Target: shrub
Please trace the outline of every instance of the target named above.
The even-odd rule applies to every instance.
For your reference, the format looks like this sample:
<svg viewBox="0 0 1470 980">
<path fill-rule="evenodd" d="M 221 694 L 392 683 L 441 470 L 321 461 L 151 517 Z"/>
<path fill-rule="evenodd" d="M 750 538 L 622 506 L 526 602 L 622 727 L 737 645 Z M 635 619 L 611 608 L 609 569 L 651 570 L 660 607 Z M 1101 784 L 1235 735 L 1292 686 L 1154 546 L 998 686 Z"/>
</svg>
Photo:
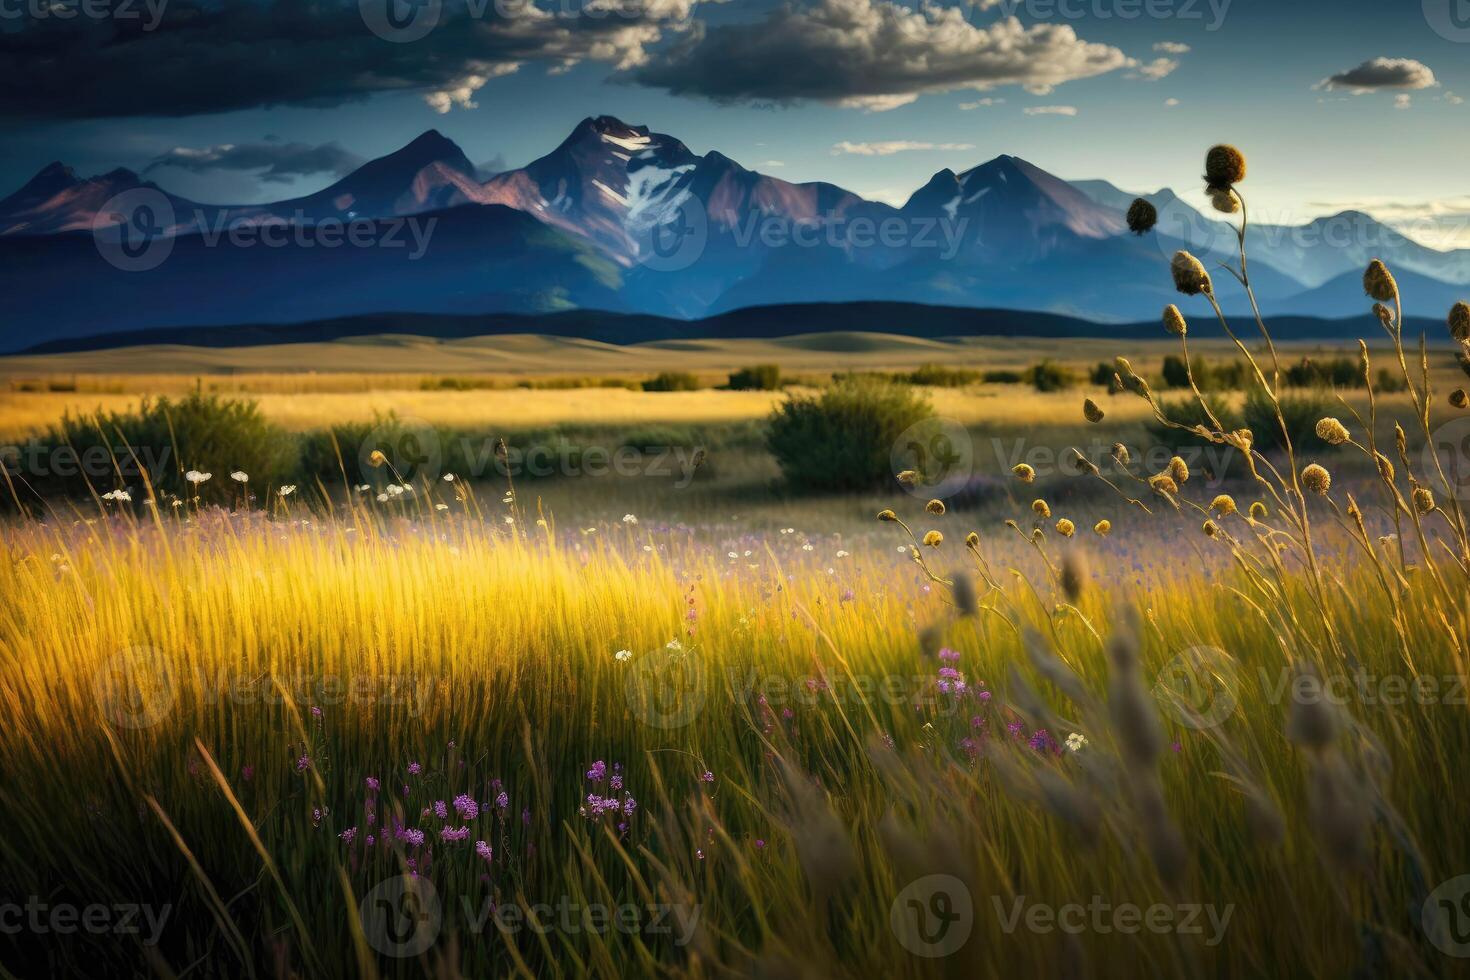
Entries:
<svg viewBox="0 0 1470 980">
<path fill-rule="evenodd" d="M 777 390 L 781 387 L 781 374 L 779 366 L 774 364 L 762 364 L 743 368 L 729 375 L 728 389 L 741 391 L 750 390 L 768 391 Z"/>
<path fill-rule="evenodd" d="M 33 484 L 50 492 L 65 494 L 88 493 L 88 484 L 100 491 L 114 490 L 119 481 L 137 492 L 143 486 L 142 469 L 156 488 L 175 494 L 193 496 L 195 490 L 182 477 L 191 468 L 213 473 L 213 480 L 200 489 L 203 497 L 235 490 L 227 474 L 242 469 L 256 488 L 282 481 L 295 466 L 298 440 L 264 418 L 256 402 L 227 399 L 195 391 L 175 401 L 167 397 L 143 400 L 136 411 L 68 415 L 39 441 L 52 463 L 69 457 L 82 465 L 50 465 L 45 473 L 34 474 Z"/>
<path fill-rule="evenodd" d="M 1151 444 L 1164 447 L 1174 454 L 1186 449 L 1204 445 L 1206 441 L 1188 431 L 1165 425 L 1151 418 L 1145 427 Z M 1208 417 L 1195 396 L 1191 396 L 1160 400 L 1161 409 L 1166 417 L 1175 422 L 1188 426 L 1202 425 L 1212 427 Z M 1239 417 L 1224 400 L 1217 396 L 1205 395 L 1206 401 L 1217 419 L 1228 429 L 1240 428 Z"/>
<path fill-rule="evenodd" d="M 910 383 L 916 385 L 953 388 L 962 387 L 978 382 L 981 377 L 979 372 L 974 370 L 946 368 L 935 364 L 925 364 L 907 375 L 906 380 Z"/>
<path fill-rule="evenodd" d="M 1298 452 L 1306 451 L 1319 452 L 1334 448 L 1315 435 L 1316 424 L 1323 417 L 1334 414 L 1335 403 L 1323 390 L 1309 389 L 1295 392 L 1278 394 L 1282 417 L 1294 449 Z M 1243 411 L 1244 426 L 1253 432 L 1255 448 L 1261 452 L 1282 451 L 1285 447 L 1282 437 L 1282 427 L 1268 398 L 1258 386 L 1248 392 Z"/>
<path fill-rule="evenodd" d="M 1026 375 L 1019 371 L 1002 369 L 985 372 L 981 378 L 986 384 L 1021 384 L 1026 382 Z"/>
<path fill-rule="evenodd" d="M 930 415 L 929 401 L 910 387 L 870 378 L 847 378 L 814 396 L 792 396 L 776 409 L 767 422 L 767 447 L 779 464 L 788 483 L 803 490 L 848 491 L 870 490 L 893 480 L 890 461 L 893 445 L 905 431 Z"/>
<path fill-rule="evenodd" d="M 1047 392 L 1060 391 L 1072 387 L 1077 383 L 1077 379 L 1070 370 L 1051 360 L 1047 359 L 1029 368 L 1024 379 L 1034 386 L 1038 392 Z"/>
<path fill-rule="evenodd" d="M 701 386 L 696 376 L 688 372 L 671 372 L 667 371 L 660 373 L 650 380 L 643 382 L 642 388 L 646 392 L 660 392 L 693 391 L 700 390 Z"/>
</svg>

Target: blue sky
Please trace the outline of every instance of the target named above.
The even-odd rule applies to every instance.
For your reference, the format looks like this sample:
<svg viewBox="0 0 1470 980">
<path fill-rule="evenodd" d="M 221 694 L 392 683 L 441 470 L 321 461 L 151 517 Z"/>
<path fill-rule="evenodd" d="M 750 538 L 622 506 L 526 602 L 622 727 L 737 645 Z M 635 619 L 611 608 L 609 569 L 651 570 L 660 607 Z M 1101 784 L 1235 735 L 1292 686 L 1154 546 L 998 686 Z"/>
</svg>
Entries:
<svg viewBox="0 0 1470 980">
<path fill-rule="evenodd" d="M 301 11 L 239 0 L 259 17 L 218 19 L 216 4 L 159 0 L 158 30 L 132 34 L 100 61 L 82 34 L 68 35 L 33 15 L 38 0 L 0 0 L 0 67 L 9 61 L 16 85 L 0 71 L 0 194 L 9 192 L 54 158 L 89 174 L 127 165 L 179 194 L 209 202 L 246 202 L 286 197 L 324 187 L 354 160 L 382 155 L 435 127 L 460 144 L 472 160 L 518 166 L 551 149 L 585 115 L 609 114 L 677 136 L 698 153 L 715 148 L 748 166 L 791 180 L 826 179 L 868 196 L 899 202 L 942 167 L 961 170 L 1006 152 L 1067 178 L 1102 177 L 1131 191 L 1173 186 L 1196 201 L 1203 149 L 1225 139 L 1246 149 L 1253 169 L 1245 189 L 1259 219 L 1293 224 L 1352 206 L 1369 210 L 1430 237 L 1451 235 L 1470 245 L 1461 220 L 1469 212 L 1470 90 L 1470 2 L 1415 0 L 1391 5 L 1367 0 L 947 0 L 925 9 L 920 0 L 796 0 L 784 8 L 764 0 L 646 0 L 599 35 L 561 29 L 507 42 L 524 0 L 500 0 L 498 18 L 470 0 L 447 0 L 439 26 L 425 39 L 395 45 L 367 32 L 356 0 L 317 23 Z M 57 35 L 67 57 L 49 59 L 44 71 L 6 54 L 6 45 L 45 30 Z M 253 148 L 255 161 L 291 151 L 274 181 L 219 147 Z M 604 0 L 537 0 L 575 22 Z M 341 31 L 341 42 L 325 50 L 299 39 Z M 84 23 L 67 31 L 116 31 L 119 25 Z M 827 43 L 833 24 L 850 22 L 839 42 Z M 188 169 L 157 161 L 193 157 Z"/>
</svg>

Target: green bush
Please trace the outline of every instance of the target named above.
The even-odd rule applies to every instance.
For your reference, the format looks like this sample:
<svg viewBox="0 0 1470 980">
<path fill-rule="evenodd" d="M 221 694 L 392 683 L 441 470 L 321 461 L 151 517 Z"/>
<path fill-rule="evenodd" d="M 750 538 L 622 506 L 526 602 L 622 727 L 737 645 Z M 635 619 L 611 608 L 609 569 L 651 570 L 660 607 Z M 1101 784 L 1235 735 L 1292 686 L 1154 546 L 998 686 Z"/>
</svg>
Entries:
<svg viewBox="0 0 1470 980">
<path fill-rule="evenodd" d="M 195 488 L 184 480 L 184 473 L 195 469 L 213 474 L 211 481 L 200 486 L 200 496 L 225 498 L 238 489 L 228 475 L 237 470 L 247 473 L 254 488 L 282 482 L 296 466 L 297 439 L 264 418 L 256 402 L 227 399 L 195 391 L 179 399 L 144 399 L 136 411 L 67 415 L 39 441 L 48 465 L 31 478 L 37 489 L 65 495 L 86 494 L 89 482 L 96 491 L 109 491 L 121 483 L 134 491 L 142 490 L 144 469 L 155 487 L 171 494 L 194 496 Z"/>
<path fill-rule="evenodd" d="M 1046 359 L 1027 370 L 1025 378 L 1039 392 L 1051 392 L 1064 390 L 1074 386 L 1077 382 L 1075 375 L 1065 367 L 1049 359 Z"/>
<path fill-rule="evenodd" d="M 910 387 L 870 378 L 848 378 L 814 396 L 793 396 L 777 408 L 767 422 L 767 447 L 778 462 L 789 485 L 803 490 L 856 491 L 873 489 L 892 481 L 890 458 L 894 444 L 905 431 L 932 414 L 928 400 Z"/>
<path fill-rule="evenodd" d="M 982 380 L 988 384 L 1021 384 L 1027 382 L 1027 377 L 1025 373 L 1013 370 L 994 370 L 983 373 Z"/>
<path fill-rule="evenodd" d="M 777 390 L 781 387 L 781 374 L 779 366 L 774 364 L 761 364 L 743 368 L 730 374 L 728 382 L 728 389 L 741 391 L 750 390 L 768 391 Z"/>
<path fill-rule="evenodd" d="M 1201 437 L 1183 429 L 1167 426 L 1151 418 L 1145 427 L 1151 444 L 1166 447 L 1171 453 L 1177 453 L 1184 449 L 1203 446 L 1207 443 Z M 1172 421 L 1188 426 L 1202 425 L 1212 428 L 1209 418 L 1197 399 L 1192 395 L 1185 397 L 1160 399 L 1160 405 L 1164 415 Z M 1240 417 L 1219 396 L 1205 395 L 1206 401 L 1215 416 L 1226 429 L 1233 430 L 1241 427 Z"/>
<path fill-rule="evenodd" d="M 924 386 L 954 388 L 975 384 L 981 380 L 980 372 L 974 370 L 949 368 L 934 364 L 924 364 L 907 375 L 906 380 L 911 384 Z"/>
<path fill-rule="evenodd" d="M 1334 414 L 1336 403 L 1323 390 L 1306 389 L 1278 394 L 1282 417 L 1295 451 L 1321 452 L 1333 448 L 1315 435 L 1315 426 L 1321 418 Z M 1283 451 L 1285 447 L 1282 436 L 1282 426 L 1269 399 L 1258 386 L 1248 392 L 1243 411 L 1244 425 L 1254 434 L 1254 447 L 1261 452 Z"/>
<path fill-rule="evenodd" d="M 702 387 L 697 377 L 690 372 L 670 372 L 666 371 L 659 374 L 652 379 L 643 383 L 642 387 L 645 392 L 697 391 Z"/>
</svg>

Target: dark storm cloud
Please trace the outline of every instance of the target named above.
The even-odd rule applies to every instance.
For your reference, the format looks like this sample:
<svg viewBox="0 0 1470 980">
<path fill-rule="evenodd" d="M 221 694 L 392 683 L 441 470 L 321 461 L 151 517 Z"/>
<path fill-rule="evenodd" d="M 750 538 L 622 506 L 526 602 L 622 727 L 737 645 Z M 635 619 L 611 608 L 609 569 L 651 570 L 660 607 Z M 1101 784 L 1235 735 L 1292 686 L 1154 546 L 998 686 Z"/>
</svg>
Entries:
<svg viewBox="0 0 1470 980">
<path fill-rule="evenodd" d="M 1380 57 L 1367 61 L 1356 67 L 1325 79 L 1316 86 L 1320 89 L 1347 90 L 1361 93 L 1381 89 L 1410 89 L 1415 90 L 1435 87 L 1438 83 L 1432 70 L 1421 62 L 1411 59 L 1393 59 Z"/>
<path fill-rule="evenodd" d="M 523 0 L 445 0 L 437 27 L 411 43 L 393 43 L 370 31 L 357 0 L 231 0 L 221 5 L 173 0 L 151 28 L 148 17 L 25 17 L 0 21 L 0 118 L 27 119 L 182 116 L 283 105 L 333 106 L 383 92 L 417 91 L 439 112 L 473 104 L 474 93 L 490 79 L 537 61 L 561 70 L 587 60 L 630 69 L 646 60 L 646 46 L 687 24 L 693 0 L 585 0 L 572 11 L 549 12 Z"/>
<path fill-rule="evenodd" d="M 759 22 L 716 26 L 694 32 L 688 39 L 636 71 L 634 78 L 642 84 L 723 102 L 785 103 L 808 100 L 873 109 L 890 109 L 911 102 L 926 92 L 1018 85 L 1040 95 L 1062 83 L 1139 65 L 1115 47 L 1082 41 L 1070 25 L 1036 24 L 1028 27 L 1012 16 L 982 27 L 969 22 L 960 8 L 909 9 L 886 0 L 820 0 L 812 5 L 780 7 Z"/>
<path fill-rule="evenodd" d="M 165 167 L 181 169 L 200 174 L 221 171 L 259 172 L 259 179 L 264 182 L 288 183 L 296 178 L 325 174 L 344 176 L 361 165 L 362 159 L 334 142 L 320 145 L 291 142 L 268 142 L 245 144 L 223 144 L 204 148 L 176 147 L 157 157 L 146 166 L 147 173 Z"/>
</svg>

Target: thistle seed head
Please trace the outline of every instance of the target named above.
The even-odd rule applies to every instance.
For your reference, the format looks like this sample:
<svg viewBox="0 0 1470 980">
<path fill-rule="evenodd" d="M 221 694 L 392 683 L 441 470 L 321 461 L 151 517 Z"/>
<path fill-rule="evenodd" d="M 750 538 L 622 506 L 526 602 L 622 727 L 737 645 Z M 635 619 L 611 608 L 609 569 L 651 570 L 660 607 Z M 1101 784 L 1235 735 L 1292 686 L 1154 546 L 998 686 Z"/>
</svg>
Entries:
<svg viewBox="0 0 1470 980">
<path fill-rule="evenodd" d="M 1363 282 L 1365 293 L 1372 298 L 1383 303 L 1393 302 L 1399 290 L 1393 276 L 1385 264 L 1380 259 L 1374 259 L 1369 264 L 1364 274 Z"/>
<path fill-rule="evenodd" d="M 1175 482 L 1181 485 L 1187 482 L 1190 477 L 1190 472 L 1187 464 L 1180 456 L 1173 456 L 1169 463 L 1169 475 L 1173 478 Z"/>
<path fill-rule="evenodd" d="M 1237 512 L 1237 505 L 1233 498 L 1227 494 L 1220 494 L 1212 501 L 1211 508 L 1219 513 L 1220 516 L 1228 516 Z"/>
<path fill-rule="evenodd" d="M 1329 472 L 1319 464 L 1314 463 L 1307 466 L 1301 473 L 1302 484 L 1306 489 L 1319 495 L 1325 496 L 1329 492 L 1331 485 L 1331 477 Z"/>
<path fill-rule="evenodd" d="M 1178 251 L 1171 262 L 1171 270 L 1176 290 L 1185 295 L 1213 294 L 1212 284 L 1209 274 L 1199 259 L 1186 251 Z"/>
<path fill-rule="evenodd" d="M 1047 519 L 1051 517 L 1051 511 L 1047 502 L 1043 499 L 1035 499 L 1031 506 L 1033 512 L 1043 519 Z"/>
<path fill-rule="evenodd" d="M 1093 528 L 1096 534 L 1101 537 L 1107 537 L 1110 533 L 1112 528 L 1111 521 L 1104 519 L 1097 522 Z"/>
<path fill-rule="evenodd" d="M 924 535 L 923 544 L 932 548 L 937 548 L 942 544 L 944 539 L 942 533 L 936 530 L 931 530 Z"/>
<path fill-rule="evenodd" d="M 1413 489 L 1412 496 L 1416 510 L 1422 515 L 1426 515 L 1435 511 L 1437 506 L 1432 492 L 1429 488 L 1421 486 Z"/>
<path fill-rule="evenodd" d="M 1034 468 L 1027 464 L 1022 463 L 1015 466 L 1012 470 L 1013 474 L 1023 483 L 1032 483 L 1035 478 L 1035 472 Z"/>
<path fill-rule="evenodd" d="M 946 507 L 943 501 L 936 499 L 931 499 L 926 505 L 926 512 L 932 515 L 939 516 L 943 516 L 946 512 Z"/>
<path fill-rule="evenodd" d="M 1169 304 L 1163 310 L 1163 325 L 1169 333 L 1178 336 L 1185 336 L 1187 332 L 1187 322 L 1175 304 Z"/>
<path fill-rule="evenodd" d="M 1317 436 L 1330 445 L 1342 445 L 1350 439 L 1350 433 L 1340 421 L 1333 417 L 1327 417 L 1318 421 L 1315 428 Z"/>
<path fill-rule="evenodd" d="M 1119 465 L 1126 466 L 1131 462 L 1131 455 L 1129 449 L 1123 443 L 1119 442 L 1114 444 L 1111 451 L 1111 456 Z"/>
<path fill-rule="evenodd" d="M 1450 332 L 1453 338 L 1463 343 L 1470 341 L 1470 304 L 1462 301 L 1456 303 L 1452 308 L 1448 316 L 1448 324 Z"/>
<path fill-rule="evenodd" d="M 1450 395 L 1450 404 L 1457 409 L 1464 409 L 1470 406 L 1470 397 L 1464 388 L 1457 388 Z"/>
<path fill-rule="evenodd" d="M 1105 416 L 1104 412 L 1100 408 L 1092 399 L 1088 398 L 1084 402 L 1083 410 L 1084 416 L 1088 422 L 1095 424 L 1102 422 Z"/>
<path fill-rule="evenodd" d="M 1205 179 L 1210 190 L 1223 190 L 1243 181 L 1247 172 L 1245 156 L 1233 145 L 1221 144 L 1213 147 L 1207 152 L 1205 171 Z"/>
<path fill-rule="evenodd" d="M 1137 198 L 1132 203 L 1127 213 L 1127 223 L 1130 230 L 1137 235 L 1142 235 L 1153 229 L 1157 223 L 1158 215 L 1155 206 L 1142 198 Z"/>
<path fill-rule="evenodd" d="M 1073 537 L 1076 530 L 1074 522 L 1065 518 L 1061 518 L 1055 525 L 1056 531 L 1064 537 L 1069 538 Z"/>
<path fill-rule="evenodd" d="M 1240 208 L 1239 202 L 1235 195 L 1228 190 L 1214 190 L 1210 194 L 1212 206 L 1215 211 L 1226 214 L 1234 214 L 1239 212 Z"/>
<path fill-rule="evenodd" d="M 895 512 L 890 509 L 886 509 L 878 513 L 877 518 L 880 522 L 896 522 L 898 518 Z"/>
</svg>

